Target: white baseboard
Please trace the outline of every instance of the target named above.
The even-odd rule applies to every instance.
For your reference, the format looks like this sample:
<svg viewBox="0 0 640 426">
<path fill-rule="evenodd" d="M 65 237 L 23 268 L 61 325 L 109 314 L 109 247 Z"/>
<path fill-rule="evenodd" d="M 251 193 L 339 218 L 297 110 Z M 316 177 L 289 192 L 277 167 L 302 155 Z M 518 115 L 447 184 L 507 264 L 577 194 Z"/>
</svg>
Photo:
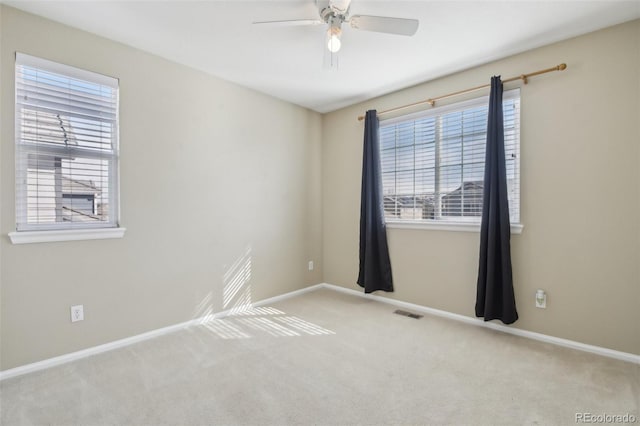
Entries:
<svg viewBox="0 0 640 426">
<path fill-rule="evenodd" d="M 633 354 L 565 339 L 516 328 L 492 322 L 486 322 L 480 318 L 475 318 L 401 301 L 373 294 L 366 294 L 360 291 L 326 283 L 322 283 L 322 287 L 349 294 L 371 299 L 396 306 L 449 319 L 477 326 L 488 328 L 510 334 L 557 345 L 603 356 L 636 364 L 640 364 L 640 355 Z"/>
<path fill-rule="evenodd" d="M 87 357 L 119 348 L 166 334 L 181 330 L 185 328 L 198 323 L 199 319 L 194 319 L 189 321 L 161 328 L 137 335 L 96 346 L 29 364 L 2 371 L 0 371 L 0 381 L 21 375 L 49 368 Z"/>
<path fill-rule="evenodd" d="M 225 317 L 233 313 L 233 310 L 225 310 L 209 316 L 198 318 L 177 324 L 161 328 L 126 338 L 63 355 L 32 363 L 6 370 L 0 372 L 0 381 L 67 363 L 94 355 L 106 352 L 174 332 L 179 331 L 191 326 L 196 326 L 212 319 L 217 319 Z M 322 288 L 323 284 L 318 284 L 312 286 L 290 292 L 277 296 L 259 301 L 251 304 L 251 306 L 262 306 L 283 300 Z"/>
<path fill-rule="evenodd" d="M 326 286 L 325 284 L 317 284 L 311 286 L 296 290 L 277 296 L 261 300 L 252 304 L 252 306 L 262 306 L 275 303 L 283 300 L 310 292 L 322 288 Z"/>
<path fill-rule="evenodd" d="M 322 288 L 333 290 L 360 297 L 366 298 L 412 310 L 458 321 L 544 342 L 592 353 L 624 361 L 640 364 L 640 355 L 623 352 L 564 339 L 484 321 L 479 319 L 380 296 L 326 283 L 321 283 L 256 302 L 251 305 L 255 307 L 271 304 Z M 0 372 L 0 381 L 67 363 L 94 355 L 106 352 L 184 329 L 191 326 L 195 326 L 212 319 L 222 318 L 231 314 L 233 310 L 227 310 L 216 313 L 212 316 L 198 318 L 115 341 L 59 356 L 6 370 Z"/>
</svg>

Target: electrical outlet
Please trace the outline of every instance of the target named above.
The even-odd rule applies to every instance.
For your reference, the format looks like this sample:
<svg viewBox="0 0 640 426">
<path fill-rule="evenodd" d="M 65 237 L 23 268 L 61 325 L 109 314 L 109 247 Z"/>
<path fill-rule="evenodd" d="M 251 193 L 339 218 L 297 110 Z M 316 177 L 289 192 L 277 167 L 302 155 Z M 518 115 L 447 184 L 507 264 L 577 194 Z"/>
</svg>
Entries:
<svg viewBox="0 0 640 426">
<path fill-rule="evenodd" d="M 309 261 L 308 264 L 308 270 L 311 271 L 314 269 L 314 263 L 313 261 Z"/>
<path fill-rule="evenodd" d="M 543 290 L 537 290 L 535 298 L 536 307 L 539 308 L 546 308 L 547 295 L 546 294 Z"/>
<path fill-rule="evenodd" d="M 74 305 L 76 306 L 71 306 L 70 310 L 71 312 L 71 322 L 75 322 L 84 320 L 84 318 L 83 305 Z"/>
</svg>

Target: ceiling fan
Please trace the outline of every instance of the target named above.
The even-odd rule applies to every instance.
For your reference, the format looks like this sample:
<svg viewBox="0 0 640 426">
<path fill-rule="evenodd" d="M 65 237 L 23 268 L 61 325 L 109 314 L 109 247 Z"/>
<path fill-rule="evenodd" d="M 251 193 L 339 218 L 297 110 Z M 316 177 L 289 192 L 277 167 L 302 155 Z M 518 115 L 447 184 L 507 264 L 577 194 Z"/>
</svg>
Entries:
<svg viewBox="0 0 640 426">
<path fill-rule="evenodd" d="M 358 30 L 370 31 L 407 36 L 413 36 L 418 29 L 419 21 L 415 19 L 410 19 L 390 17 L 385 17 L 365 15 L 349 15 L 351 0 L 316 0 L 315 2 L 318 7 L 320 17 L 317 19 L 306 19 L 252 22 L 254 24 L 283 26 L 316 25 L 326 24 L 328 26 L 327 31 L 327 49 L 332 53 L 337 53 L 341 48 L 342 24 L 347 23 L 352 28 Z"/>
</svg>

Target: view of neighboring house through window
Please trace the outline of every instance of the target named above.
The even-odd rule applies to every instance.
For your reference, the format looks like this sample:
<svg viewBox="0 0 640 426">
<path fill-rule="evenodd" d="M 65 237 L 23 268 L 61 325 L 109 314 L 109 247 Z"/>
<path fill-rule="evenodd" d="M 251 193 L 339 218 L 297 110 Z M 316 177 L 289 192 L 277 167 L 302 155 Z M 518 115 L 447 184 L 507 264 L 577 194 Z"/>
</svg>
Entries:
<svg viewBox="0 0 640 426">
<path fill-rule="evenodd" d="M 117 79 L 18 53 L 16 57 L 16 218 L 18 231 L 30 230 L 69 229 L 118 226 L 118 113 L 118 83 Z"/>
<path fill-rule="evenodd" d="M 486 97 L 401 117 L 382 121 L 380 125 L 380 144 L 385 217 L 387 221 L 422 221 L 479 222 L 482 214 L 483 185 L 488 109 L 488 97 Z M 520 110 L 519 89 L 504 92 L 503 100 L 507 180 L 511 223 L 519 223 L 519 135 Z"/>
</svg>

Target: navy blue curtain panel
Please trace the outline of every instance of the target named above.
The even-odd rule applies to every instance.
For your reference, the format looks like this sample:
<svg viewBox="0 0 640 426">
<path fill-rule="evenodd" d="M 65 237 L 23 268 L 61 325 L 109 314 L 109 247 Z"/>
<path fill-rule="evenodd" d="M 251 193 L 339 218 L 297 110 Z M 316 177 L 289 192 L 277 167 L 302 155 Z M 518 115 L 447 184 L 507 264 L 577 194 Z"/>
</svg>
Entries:
<svg viewBox="0 0 640 426">
<path fill-rule="evenodd" d="M 510 227 L 505 158 L 502 96 L 503 89 L 499 75 L 491 78 L 491 91 L 489 103 L 483 198 L 482 220 L 481 224 L 479 268 L 477 284 L 476 316 L 483 317 L 485 321 L 498 319 L 507 324 L 513 323 L 519 318 L 516 309 L 513 285 L 510 246 Z"/>
<path fill-rule="evenodd" d="M 379 124 L 376 110 L 371 110 L 366 113 L 365 120 L 363 163 L 362 178 L 359 253 L 359 272 L 357 283 L 364 288 L 364 292 L 369 293 L 379 290 L 393 292 L 392 274 L 387 241 L 383 207 L 382 184 L 378 130 Z"/>
</svg>

